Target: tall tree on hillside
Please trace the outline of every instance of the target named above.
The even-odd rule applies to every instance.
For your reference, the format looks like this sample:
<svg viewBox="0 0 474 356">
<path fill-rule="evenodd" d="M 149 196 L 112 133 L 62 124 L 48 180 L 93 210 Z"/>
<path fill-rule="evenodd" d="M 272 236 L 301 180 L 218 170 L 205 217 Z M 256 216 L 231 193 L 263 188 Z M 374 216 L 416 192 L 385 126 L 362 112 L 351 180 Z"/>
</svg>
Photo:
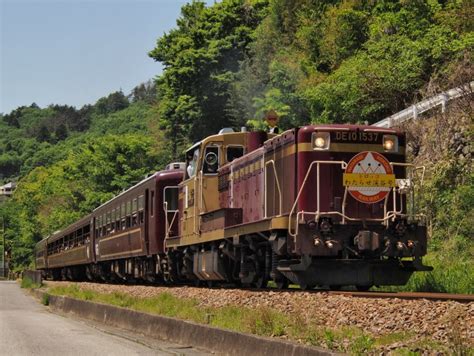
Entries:
<svg viewBox="0 0 474 356">
<path fill-rule="evenodd" d="M 129 102 L 127 98 L 121 90 L 110 94 L 106 97 L 100 98 L 95 105 L 95 107 L 98 113 L 104 115 L 118 111 L 126 108 L 129 106 Z"/>
<path fill-rule="evenodd" d="M 160 94 L 160 111 L 162 123 L 170 135 L 173 145 L 173 155 L 177 155 L 180 142 L 198 140 L 205 136 L 216 132 L 221 128 L 230 124 L 233 118 L 227 109 L 229 98 L 229 88 L 239 68 L 239 63 L 244 59 L 252 40 L 253 32 L 264 16 L 268 4 L 266 0 L 245 1 L 241 0 L 225 0 L 208 8 L 200 0 L 182 6 L 181 15 L 177 22 L 177 27 L 159 39 L 156 46 L 149 54 L 154 60 L 162 62 L 165 68 L 162 76 L 156 80 Z"/>
<path fill-rule="evenodd" d="M 38 133 L 37 131 L 36 139 L 40 142 L 49 142 L 51 139 L 51 135 L 47 127 L 43 124 L 39 127 Z"/>
<path fill-rule="evenodd" d="M 68 133 L 66 125 L 63 123 L 61 123 L 56 127 L 55 132 L 55 139 L 59 141 L 64 140 L 68 137 Z"/>
<path fill-rule="evenodd" d="M 132 102 L 142 101 L 150 104 L 156 101 L 157 97 L 156 83 L 150 79 L 149 81 L 140 84 L 134 88 L 133 88 L 129 97 Z"/>
<path fill-rule="evenodd" d="M 89 125 L 89 119 L 83 115 L 81 115 L 80 111 L 76 110 L 74 107 L 66 105 L 53 105 L 52 107 L 56 113 L 52 119 L 54 125 L 51 125 L 57 129 L 59 125 L 63 124 L 72 131 L 84 131 L 88 129 Z"/>
</svg>

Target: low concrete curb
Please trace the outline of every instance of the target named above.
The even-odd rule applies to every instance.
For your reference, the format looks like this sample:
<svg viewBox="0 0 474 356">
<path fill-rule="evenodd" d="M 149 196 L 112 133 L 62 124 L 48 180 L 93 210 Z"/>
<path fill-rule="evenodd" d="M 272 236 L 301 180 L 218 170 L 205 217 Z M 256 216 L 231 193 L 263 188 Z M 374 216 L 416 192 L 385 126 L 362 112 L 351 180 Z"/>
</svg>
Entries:
<svg viewBox="0 0 474 356">
<path fill-rule="evenodd" d="M 271 356 L 275 355 L 284 356 L 288 355 L 297 356 L 315 355 L 322 356 L 337 354 L 328 350 L 287 342 L 283 340 L 245 334 L 172 318 L 149 314 L 128 309 L 65 297 L 53 296 L 49 295 L 49 305 L 52 311 L 72 315 L 126 330 L 140 333 L 146 336 L 183 345 L 191 345 L 198 348 L 205 349 L 221 355 L 266 355 Z M 33 289 L 32 294 L 41 300 L 45 292 Z"/>
</svg>

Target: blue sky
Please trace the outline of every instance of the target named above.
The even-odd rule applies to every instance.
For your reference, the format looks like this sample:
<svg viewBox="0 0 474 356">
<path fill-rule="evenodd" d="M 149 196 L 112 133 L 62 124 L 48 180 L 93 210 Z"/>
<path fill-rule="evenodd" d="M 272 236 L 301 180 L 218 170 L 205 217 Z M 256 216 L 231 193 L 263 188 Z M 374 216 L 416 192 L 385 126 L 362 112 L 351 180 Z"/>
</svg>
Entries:
<svg viewBox="0 0 474 356">
<path fill-rule="evenodd" d="M 53 103 L 73 105 L 79 107 L 88 103 L 93 103 L 99 98 L 120 89 L 127 95 L 134 86 L 160 74 L 163 67 L 146 55 L 153 48 L 158 38 L 175 26 L 181 7 L 186 1 L 172 0 L 0 0 L 0 112 L 7 113 L 21 105 L 29 105 L 34 102 L 43 107 Z M 215 1 L 206 1 L 211 4 Z"/>
</svg>

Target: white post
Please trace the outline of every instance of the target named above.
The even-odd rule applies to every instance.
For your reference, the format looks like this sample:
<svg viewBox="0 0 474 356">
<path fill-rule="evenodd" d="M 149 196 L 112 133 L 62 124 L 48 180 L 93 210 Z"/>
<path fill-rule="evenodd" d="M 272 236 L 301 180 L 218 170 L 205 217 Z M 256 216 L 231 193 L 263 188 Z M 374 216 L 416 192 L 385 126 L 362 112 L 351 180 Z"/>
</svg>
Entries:
<svg viewBox="0 0 474 356">
<path fill-rule="evenodd" d="M 448 100 L 447 95 L 443 93 L 441 97 L 442 97 L 441 101 L 442 111 L 443 115 L 446 111 L 446 105 Z"/>
</svg>

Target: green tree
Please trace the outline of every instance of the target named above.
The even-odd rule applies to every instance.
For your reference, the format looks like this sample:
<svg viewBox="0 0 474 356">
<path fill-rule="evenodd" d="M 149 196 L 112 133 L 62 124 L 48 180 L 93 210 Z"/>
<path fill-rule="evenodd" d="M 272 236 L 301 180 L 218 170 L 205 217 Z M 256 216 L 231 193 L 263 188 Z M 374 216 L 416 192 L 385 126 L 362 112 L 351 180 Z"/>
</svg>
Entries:
<svg viewBox="0 0 474 356">
<path fill-rule="evenodd" d="M 101 98 L 96 102 L 95 107 L 98 113 L 104 115 L 112 113 L 126 108 L 129 104 L 128 99 L 121 90 L 110 94 L 106 97 Z"/>
<path fill-rule="evenodd" d="M 170 135 L 174 157 L 178 155 L 178 148 L 182 142 L 199 140 L 203 137 L 217 132 L 220 128 L 230 125 L 233 118 L 228 110 L 230 95 L 229 90 L 239 68 L 239 64 L 245 57 L 254 30 L 265 14 L 266 1 L 248 1 L 226 0 L 207 8 L 202 1 L 195 1 L 182 7 L 181 16 L 177 22 L 177 27 L 159 39 L 156 46 L 149 54 L 154 59 L 163 63 L 165 69 L 163 75 L 156 81 L 160 95 L 160 113 L 162 124 Z"/>
</svg>

